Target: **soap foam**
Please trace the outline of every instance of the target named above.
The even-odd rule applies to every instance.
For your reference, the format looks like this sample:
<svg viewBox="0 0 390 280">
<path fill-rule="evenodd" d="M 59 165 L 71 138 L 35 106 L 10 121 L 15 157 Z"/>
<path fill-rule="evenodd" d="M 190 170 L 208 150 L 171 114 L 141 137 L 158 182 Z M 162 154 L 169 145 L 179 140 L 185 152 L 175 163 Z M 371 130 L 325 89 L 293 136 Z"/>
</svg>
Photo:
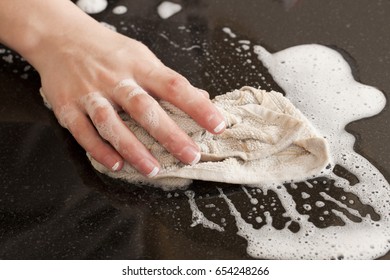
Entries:
<svg viewBox="0 0 390 280">
<path fill-rule="evenodd" d="M 144 113 L 142 116 L 142 121 L 140 122 L 144 124 L 150 129 L 154 129 L 158 128 L 161 124 L 160 123 L 160 119 L 158 114 L 155 110 L 148 108 Z"/>
<path fill-rule="evenodd" d="M 186 191 L 185 194 L 188 197 L 190 206 L 192 213 L 192 219 L 193 223 L 192 223 L 191 227 L 195 227 L 197 225 L 202 223 L 203 227 L 219 231 L 219 232 L 223 232 L 224 228 L 213 222 L 209 220 L 204 216 L 203 212 L 200 211 L 195 201 L 195 193 L 192 191 Z"/>
<path fill-rule="evenodd" d="M 270 221 L 259 230 L 254 230 L 238 215 L 232 201 L 223 196 L 236 220 L 240 235 L 248 240 L 248 253 L 254 257 L 269 258 L 308 258 L 312 259 L 349 258 L 375 258 L 384 254 L 389 250 L 390 230 L 390 219 L 389 214 L 390 198 L 389 194 L 390 186 L 381 173 L 367 160 L 352 149 L 356 139 L 345 131 L 345 127 L 350 122 L 377 114 L 384 108 L 386 100 L 382 92 L 374 88 L 360 83 L 354 80 L 350 66 L 338 52 L 322 45 L 302 45 L 272 54 L 260 46 L 255 46 L 254 51 L 278 84 L 296 107 L 300 109 L 328 141 L 330 145 L 330 151 L 335 162 L 349 170 L 358 177 L 359 182 L 352 187 L 346 180 L 334 175 L 328 176 L 346 191 L 356 194 L 363 203 L 371 205 L 382 218 L 378 221 L 373 221 L 372 217 L 360 215 L 358 211 L 348 207 L 341 196 L 341 201 L 321 192 L 323 201 L 316 201 L 316 207 L 323 207 L 325 201 L 332 202 L 342 210 L 334 212 L 344 223 L 344 227 L 328 227 L 324 229 L 317 228 L 309 220 L 310 215 L 301 215 L 297 212 L 295 203 L 284 187 L 274 190 L 279 193 L 284 192 L 284 206 L 294 220 L 300 218 L 301 230 L 297 233 L 292 233 L 287 229 L 277 230 L 272 227 Z M 362 218 L 359 224 L 350 220 L 349 214 Z M 303 207 L 307 212 L 311 211 L 313 206 L 304 203 Z M 354 201 L 350 200 L 348 205 L 353 205 Z"/>
<path fill-rule="evenodd" d="M 89 14 L 96 14 L 101 12 L 105 10 L 107 6 L 108 5 L 107 0 L 78 0 L 76 3 L 76 4 L 80 9 Z"/>
<path fill-rule="evenodd" d="M 8 63 L 11 64 L 14 62 L 14 58 L 12 54 L 10 54 L 2 56 L 2 59 Z"/>
<path fill-rule="evenodd" d="M 118 5 L 120 6 L 116 6 L 112 11 L 114 14 L 119 15 L 125 14 L 127 11 L 127 7 L 122 5 Z"/>
<path fill-rule="evenodd" d="M 102 21 L 101 23 L 100 21 L 100 24 L 109 29 L 115 32 L 117 32 L 117 28 L 115 26 L 108 23 Z"/>
<path fill-rule="evenodd" d="M 242 206 L 236 204 L 219 188 L 220 196 L 228 206 L 238 229 L 237 234 L 248 241 L 247 251 L 249 255 L 255 258 L 284 259 L 374 259 L 386 254 L 390 248 L 390 186 L 386 179 L 369 161 L 353 150 L 355 138 L 344 130 L 348 123 L 375 115 L 382 111 L 386 103 L 385 95 L 377 89 L 360 83 L 353 78 L 351 68 L 339 52 L 327 47 L 313 44 L 293 47 L 273 54 L 261 46 L 254 46 L 253 51 L 285 93 L 287 98 L 308 118 L 313 125 L 329 142 L 331 155 L 335 164 L 343 167 L 357 177 L 358 182 L 352 184 L 346 179 L 332 173 L 322 178 L 282 185 L 275 184 L 250 186 L 259 189 L 259 194 L 266 195 L 271 191 L 276 194 L 284 210 L 281 218 L 286 220 L 284 226 L 278 228 L 274 226 L 277 222 L 274 217 L 276 208 L 275 203 L 267 203 L 255 201 L 256 197 L 248 186 L 241 188 L 251 204 L 259 209 L 263 216 L 249 212 L 247 217 L 239 210 Z M 229 28 L 224 28 L 223 32 L 233 39 L 237 37 Z M 240 40 L 238 44 L 250 46 L 250 42 Z M 261 226 L 254 227 L 252 219 L 255 214 L 254 221 Z M 248 50 L 240 48 L 240 52 Z M 197 224 L 202 224 L 201 218 Z"/>
<path fill-rule="evenodd" d="M 232 38 L 236 38 L 238 36 L 234 33 L 233 33 L 231 29 L 227 27 L 224 27 L 222 30 Z"/>
<path fill-rule="evenodd" d="M 182 7 L 180 4 L 178 4 L 168 1 L 164 1 L 158 6 L 157 11 L 159 15 L 162 19 L 166 19 L 181 11 Z"/>
</svg>

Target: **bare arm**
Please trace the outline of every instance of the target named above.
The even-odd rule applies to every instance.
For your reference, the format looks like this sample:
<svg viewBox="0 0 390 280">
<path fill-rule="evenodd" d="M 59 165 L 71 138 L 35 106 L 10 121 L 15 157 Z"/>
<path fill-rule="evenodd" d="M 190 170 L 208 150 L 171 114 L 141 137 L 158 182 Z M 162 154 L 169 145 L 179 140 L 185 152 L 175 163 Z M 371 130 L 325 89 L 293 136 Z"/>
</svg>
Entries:
<svg viewBox="0 0 390 280">
<path fill-rule="evenodd" d="M 148 48 L 139 42 L 109 30 L 84 13 L 69 0 L 0 0 L 0 41 L 17 51 L 36 68 L 40 75 L 43 91 L 59 122 L 71 132 L 80 145 L 102 164 L 115 171 L 121 169 L 124 161 L 128 162 L 144 175 L 153 177 L 160 168 L 159 163 L 145 147 L 123 123 L 114 108 L 122 108 L 169 151 L 184 163 L 192 164 L 199 160 L 199 148 L 164 112 L 153 97 L 161 98 L 170 102 L 187 113 L 202 126 L 212 133 L 221 133 L 225 126 L 221 115 L 207 97 L 207 93 L 194 87 L 182 76 L 162 64 Z"/>
</svg>

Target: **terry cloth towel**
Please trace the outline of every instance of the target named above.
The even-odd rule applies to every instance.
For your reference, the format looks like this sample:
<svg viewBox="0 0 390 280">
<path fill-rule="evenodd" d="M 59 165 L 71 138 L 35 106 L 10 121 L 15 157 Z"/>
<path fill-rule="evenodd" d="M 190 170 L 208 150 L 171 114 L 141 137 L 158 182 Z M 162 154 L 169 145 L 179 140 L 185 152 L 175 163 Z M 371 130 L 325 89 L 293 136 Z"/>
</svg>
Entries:
<svg viewBox="0 0 390 280">
<path fill-rule="evenodd" d="M 183 164 L 171 155 L 142 128 L 126 114 L 121 114 L 122 119 L 129 128 L 137 137 L 147 147 L 160 163 L 162 167 L 158 175 L 153 178 L 146 178 L 126 163 L 120 172 L 113 172 L 89 157 L 93 165 L 98 171 L 114 178 L 122 179 L 131 183 L 151 184 L 167 190 L 189 185 L 194 180 L 214 181 L 238 184 L 248 184 L 279 183 L 304 180 L 318 175 L 325 170 L 330 161 L 327 143 L 324 138 L 320 136 L 301 112 L 292 105 L 290 101 L 280 93 L 273 91 L 269 92 L 247 86 L 240 89 L 216 97 L 213 102 L 224 116 L 227 127 L 223 134 L 213 135 L 202 128 L 186 114 L 168 102 L 161 101 L 160 105 L 168 114 L 201 148 L 201 161 L 193 166 Z"/>
</svg>

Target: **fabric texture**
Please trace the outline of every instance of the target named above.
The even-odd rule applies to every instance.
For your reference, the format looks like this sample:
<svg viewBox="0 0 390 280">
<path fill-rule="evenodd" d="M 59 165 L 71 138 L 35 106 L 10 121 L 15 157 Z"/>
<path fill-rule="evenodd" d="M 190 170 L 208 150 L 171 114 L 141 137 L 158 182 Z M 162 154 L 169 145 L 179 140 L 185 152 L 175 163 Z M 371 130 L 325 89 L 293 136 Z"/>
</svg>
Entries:
<svg viewBox="0 0 390 280">
<path fill-rule="evenodd" d="M 141 127 L 126 114 L 121 114 L 122 119 L 129 128 L 137 137 L 147 147 L 160 163 L 163 168 L 155 178 L 146 178 L 126 163 L 120 172 L 112 172 L 89 156 L 92 164 L 98 171 L 114 178 L 118 178 L 132 183 L 151 184 L 168 190 L 189 185 L 194 180 L 212 181 L 239 184 L 246 184 L 279 183 L 304 180 L 322 174 L 330 162 L 328 147 L 324 138 L 320 136 L 301 112 L 292 105 L 290 101 L 280 93 L 273 91 L 269 92 L 251 87 L 242 88 L 216 97 L 213 102 L 224 116 L 227 127 L 224 133 L 217 135 L 213 135 L 202 128 L 186 114 L 168 102 L 161 101 L 160 105 L 168 114 L 201 148 L 201 161 L 193 166 L 182 164 L 170 154 Z"/>
</svg>

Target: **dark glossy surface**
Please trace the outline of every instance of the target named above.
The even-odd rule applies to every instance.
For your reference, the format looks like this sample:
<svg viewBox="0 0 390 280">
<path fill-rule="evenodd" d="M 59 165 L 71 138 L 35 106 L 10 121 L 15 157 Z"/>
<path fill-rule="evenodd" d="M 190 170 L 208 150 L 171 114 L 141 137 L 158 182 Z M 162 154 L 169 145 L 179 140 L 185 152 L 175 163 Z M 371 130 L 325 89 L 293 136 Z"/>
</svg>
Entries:
<svg viewBox="0 0 390 280">
<path fill-rule="evenodd" d="M 198 226 L 192 227 L 191 213 L 187 196 L 181 191 L 168 193 L 148 187 L 127 185 L 96 173 L 90 165 L 83 151 L 66 131 L 60 127 L 51 112 L 44 107 L 38 92 L 40 84 L 38 75 L 14 54 L 0 48 L 0 76 L 0 258 L 5 259 L 236 259 L 250 258 L 246 253 L 246 241 L 237 235 L 234 220 L 228 213 L 227 205 L 219 198 L 215 183 L 195 182 L 190 188 L 195 191 L 199 208 L 212 220 L 218 223 L 222 217 L 226 219 L 225 232 L 221 233 Z M 275 51 L 299 44 L 318 43 L 335 47 L 341 50 L 353 67 L 356 78 L 362 82 L 380 88 L 389 99 L 390 85 L 390 1 L 362 0 L 336 1 L 308 0 L 295 1 L 257 0 L 211 0 L 175 1 L 183 5 L 183 11 L 166 20 L 162 20 L 155 11 L 159 1 L 110 1 L 106 11 L 96 16 L 98 20 L 114 25 L 119 32 L 143 41 L 169 66 L 186 76 L 192 83 L 209 91 L 213 96 L 245 85 L 260 86 L 280 90 L 258 60 L 252 59 L 255 69 L 244 63 L 248 58 L 235 51 L 222 27 L 230 27 L 237 36 L 237 40 L 245 39 Z M 390 181 L 390 161 L 389 104 L 380 115 L 351 124 L 347 128 L 357 137 L 356 150 L 368 158 Z M 232 200 L 236 201 L 244 214 L 250 211 L 251 206 L 241 188 L 236 186 L 220 185 Z M 123 15 L 112 14 L 112 8 L 120 4 L 127 6 L 129 11 Z M 274 215 L 281 228 L 285 223 L 280 214 L 282 210 L 280 204 Z M 260 202 L 274 198 L 278 201 L 277 194 L 270 191 L 267 196 L 258 196 Z M 217 205 L 219 211 L 208 208 L 211 203 Z M 259 72 L 266 76 L 266 81 L 259 79 Z M 188 49 L 196 44 L 202 47 Z M 294 194 L 298 202 L 300 194 Z M 389 253 L 382 258 L 390 258 Z M 336 219 L 329 223 L 337 224 Z M 13 61 L 9 63 L 9 54 Z"/>
</svg>

